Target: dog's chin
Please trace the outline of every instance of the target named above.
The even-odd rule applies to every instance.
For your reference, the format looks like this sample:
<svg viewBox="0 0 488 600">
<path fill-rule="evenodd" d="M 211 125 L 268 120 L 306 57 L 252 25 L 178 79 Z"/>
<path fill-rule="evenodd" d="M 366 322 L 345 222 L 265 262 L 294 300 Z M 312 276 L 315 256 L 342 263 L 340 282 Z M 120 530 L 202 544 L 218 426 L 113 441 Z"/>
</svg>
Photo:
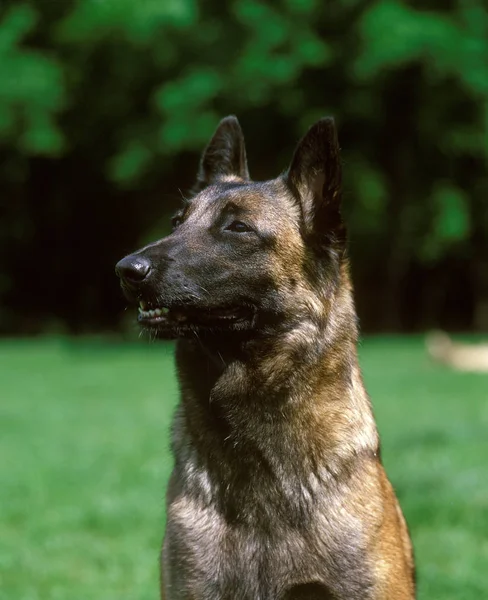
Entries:
<svg viewBox="0 0 488 600">
<path fill-rule="evenodd" d="M 203 307 L 195 306 L 188 306 L 150 307 L 141 303 L 139 310 L 138 321 L 141 327 L 163 339 L 169 339 L 193 337 L 197 335 L 213 335 L 234 333 L 249 331 L 255 327 L 256 311 L 250 306 Z"/>
</svg>

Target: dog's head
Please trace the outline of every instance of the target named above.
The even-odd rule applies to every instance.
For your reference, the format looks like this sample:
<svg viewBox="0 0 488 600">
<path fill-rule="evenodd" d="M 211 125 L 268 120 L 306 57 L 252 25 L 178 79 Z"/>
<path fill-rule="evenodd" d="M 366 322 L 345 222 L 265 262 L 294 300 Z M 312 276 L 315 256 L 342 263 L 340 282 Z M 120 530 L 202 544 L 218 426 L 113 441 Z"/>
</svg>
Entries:
<svg viewBox="0 0 488 600">
<path fill-rule="evenodd" d="M 298 144 L 289 169 L 277 178 L 266 182 L 252 182 L 249 177 L 243 134 L 236 118 L 231 116 L 222 120 L 202 156 L 194 194 L 174 216 L 172 233 L 124 258 L 115 266 L 127 299 L 139 303 L 139 321 L 142 326 L 155 330 L 162 337 L 190 336 L 196 332 L 212 334 L 261 330 L 305 317 L 322 318 L 328 293 L 338 276 L 345 245 L 345 231 L 340 214 L 341 172 L 338 141 L 333 119 L 327 118 L 318 121 Z"/>
</svg>

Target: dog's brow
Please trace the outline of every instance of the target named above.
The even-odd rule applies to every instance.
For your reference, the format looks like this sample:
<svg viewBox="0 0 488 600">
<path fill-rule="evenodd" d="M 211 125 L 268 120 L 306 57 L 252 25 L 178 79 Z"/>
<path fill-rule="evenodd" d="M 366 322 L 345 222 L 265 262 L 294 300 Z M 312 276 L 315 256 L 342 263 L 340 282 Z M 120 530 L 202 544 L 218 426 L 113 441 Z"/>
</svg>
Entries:
<svg viewBox="0 0 488 600">
<path fill-rule="evenodd" d="M 223 211 L 228 212 L 237 212 L 242 211 L 242 207 L 237 204 L 233 201 L 228 201 L 225 205 L 223 209 Z"/>
<path fill-rule="evenodd" d="M 224 206 L 222 210 L 222 214 L 234 213 L 239 215 L 252 214 L 252 210 L 244 204 L 244 205 L 239 204 L 232 200 L 229 200 Z"/>
</svg>

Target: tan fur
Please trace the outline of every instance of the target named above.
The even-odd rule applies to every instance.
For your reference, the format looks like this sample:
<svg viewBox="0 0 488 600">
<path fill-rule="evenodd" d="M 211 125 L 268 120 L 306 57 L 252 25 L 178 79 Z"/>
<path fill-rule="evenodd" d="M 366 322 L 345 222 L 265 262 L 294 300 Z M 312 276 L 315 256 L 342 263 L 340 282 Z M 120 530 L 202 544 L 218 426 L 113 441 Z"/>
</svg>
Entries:
<svg viewBox="0 0 488 600">
<path fill-rule="evenodd" d="M 350 329 L 354 310 L 347 266 L 343 267 L 337 295 L 330 301 L 327 334 L 330 348 L 325 360 L 314 365 L 307 371 L 306 365 L 297 363 L 297 355 L 318 333 L 311 322 L 301 323 L 258 353 L 259 360 L 250 364 L 232 363 L 224 371 L 213 388 L 210 402 L 217 405 L 233 394 L 248 395 L 251 382 L 273 390 L 288 372 L 290 400 L 282 409 L 286 432 L 287 446 L 275 454 L 276 462 L 271 462 L 272 468 L 279 473 L 281 468 L 280 456 L 286 454 L 288 447 L 300 454 L 302 465 L 327 465 L 326 470 L 320 466 L 307 485 L 312 495 L 315 488 L 329 490 L 323 494 L 324 507 L 317 505 L 316 532 L 317 542 L 325 540 L 334 548 L 334 530 L 340 538 L 346 531 L 360 536 L 367 551 L 367 561 L 371 566 L 374 582 L 373 600 L 411 600 L 415 597 L 412 547 L 404 518 L 392 487 L 386 476 L 378 454 L 378 435 L 369 400 L 362 381 L 353 335 L 349 340 L 342 339 L 345 319 Z M 169 502 L 171 518 L 190 535 L 196 529 L 202 531 L 211 524 L 213 528 L 211 538 L 216 545 L 214 549 L 207 547 L 209 569 L 221 545 L 236 544 L 234 536 L 217 513 L 210 515 L 202 505 L 190 501 L 176 492 Z M 260 423 L 259 440 L 272 439 L 281 423 L 274 421 Z M 235 424 L 243 436 L 255 434 L 246 420 Z M 183 386 L 188 407 L 195 402 L 187 388 Z M 284 547 L 299 545 L 300 540 L 283 539 Z M 350 378 L 344 378 L 343 370 L 346 363 L 351 365 Z M 308 386 L 303 386 L 302 369 L 307 372 Z M 295 387 L 291 373 L 296 373 L 299 385 Z M 350 474 L 346 465 L 354 465 L 354 471 Z M 323 521 L 322 512 L 328 514 L 327 520 Z"/>
<path fill-rule="evenodd" d="M 235 117 L 222 120 L 202 157 L 194 196 L 175 217 L 173 234 L 120 261 L 119 267 L 123 285 L 153 309 L 141 311 L 142 320 L 162 336 L 177 337 L 176 359 L 181 395 L 173 426 L 172 449 L 175 461 L 167 496 L 167 524 L 162 561 L 162 598 L 181 600 L 411 600 L 415 597 L 413 554 L 406 524 L 394 492 L 382 466 L 377 430 L 370 402 L 362 380 L 357 353 L 357 323 L 347 257 L 345 227 L 340 214 L 341 164 L 334 120 L 324 119 L 315 124 L 298 144 L 288 171 L 272 181 L 254 182 L 249 180 L 243 136 Z"/>
</svg>

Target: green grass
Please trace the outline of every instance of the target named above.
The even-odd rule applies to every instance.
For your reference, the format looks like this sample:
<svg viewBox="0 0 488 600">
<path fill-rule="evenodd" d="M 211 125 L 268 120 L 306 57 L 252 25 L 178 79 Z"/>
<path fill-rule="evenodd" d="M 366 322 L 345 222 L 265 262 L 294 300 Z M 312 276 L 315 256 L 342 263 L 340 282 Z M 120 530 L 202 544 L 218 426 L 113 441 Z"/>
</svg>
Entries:
<svg viewBox="0 0 488 600">
<path fill-rule="evenodd" d="M 119 345 L 101 342 L 35 340 L 0 342 L 0 507 L 0 597 L 10 600 L 149 600 L 158 598 L 158 555 L 164 523 L 164 488 L 171 466 L 168 445 L 168 429 L 178 392 L 174 380 L 171 345 Z M 467 600 L 483 598 L 488 587 L 488 376 L 453 373 L 428 363 L 419 338 L 371 338 L 361 345 L 361 361 L 382 437 L 384 462 L 398 493 L 413 535 L 417 561 L 420 599 Z"/>
</svg>

